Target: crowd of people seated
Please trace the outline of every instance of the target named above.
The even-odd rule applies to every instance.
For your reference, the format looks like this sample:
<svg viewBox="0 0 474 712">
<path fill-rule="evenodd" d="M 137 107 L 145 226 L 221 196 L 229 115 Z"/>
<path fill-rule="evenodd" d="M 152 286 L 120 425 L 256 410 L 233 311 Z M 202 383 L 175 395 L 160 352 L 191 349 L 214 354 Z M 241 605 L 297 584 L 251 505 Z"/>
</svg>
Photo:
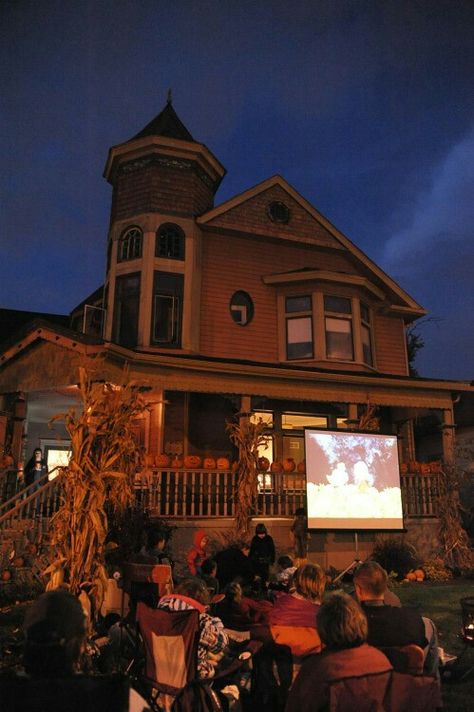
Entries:
<svg viewBox="0 0 474 712">
<path fill-rule="evenodd" d="M 194 611 L 197 623 L 197 645 L 196 678 L 213 684 L 228 663 L 237 658 L 249 641 L 256 641 L 251 690 L 247 684 L 240 708 L 245 712 L 264 709 L 280 712 L 316 712 L 327 709 L 353 712 L 355 706 L 343 706 L 344 696 L 373 696 L 374 709 L 397 711 L 393 690 L 398 690 L 405 701 L 413 693 L 424 703 L 417 710 L 437 709 L 439 688 L 429 686 L 438 674 L 436 630 L 432 622 L 392 599 L 388 605 L 388 577 L 383 568 L 374 561 L 364 562 L 354 571 L 354 595 L 326 592 L 326 575 L 319 565 L 307 562 L 296 568 L 288 555 L 278 558 L 276 575 L 270 576 L 268 557 L 275 559 L 273 544 L 266 541 L 267 531 L 256 531 L 257 567 L 253 564 L 248 543 L 239 542 L 219 553 L 214 559 L 206 556 L 205 539 L 201 532 L 195 541 L 195 552 L 187 559 L 195 573 L 175 582 L 173 591 L 161 596 L 151 608 L 172 614 Z M 86 634 L 85 616 L 78 600 L 64 590 L 45 593 L 31 607 L 24 624 L 26 639 L 24 661 L 26 680 L 41 677 L 72 677 L 78 673 Z M 408 646 L 421 650 L 421 668 L 416 690 L 393 651 Z M 147 543 L 139 554 L 140 562 L 161 564 L 170 563 L 163 538 L 149 533 Z M 147 701 L 132 689 L 128 696 L 128 709 L 138 712 L 146 708 Z M 239 674 L 231 683 L 239 687 Z M 119 646 L 124 638 L 120 632 Z"/>
</svg>

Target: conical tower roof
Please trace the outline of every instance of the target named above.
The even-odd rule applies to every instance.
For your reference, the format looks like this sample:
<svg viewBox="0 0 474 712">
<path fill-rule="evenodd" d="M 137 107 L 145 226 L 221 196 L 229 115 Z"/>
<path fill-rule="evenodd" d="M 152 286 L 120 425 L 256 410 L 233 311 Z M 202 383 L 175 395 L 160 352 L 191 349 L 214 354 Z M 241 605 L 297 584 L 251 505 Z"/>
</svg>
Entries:
<svg viewBox="0 0 474 712">
<path fill-rule="evenodd" d="M 175 111 L 169 98 L 163 110 L 139 132 L 128 141 L 130 141 L 149 136 L 162 136 L 175 139 L 183 140 L 189 142 L 195 142 L 191 134 L 179 118 Z"/>
</svg>

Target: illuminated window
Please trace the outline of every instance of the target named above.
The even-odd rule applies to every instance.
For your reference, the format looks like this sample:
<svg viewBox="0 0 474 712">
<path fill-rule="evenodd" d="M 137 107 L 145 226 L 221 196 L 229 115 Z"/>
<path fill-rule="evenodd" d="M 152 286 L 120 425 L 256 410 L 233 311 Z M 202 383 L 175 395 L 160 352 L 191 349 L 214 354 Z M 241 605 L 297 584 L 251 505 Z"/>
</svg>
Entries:
<svg viewBox="0 0 474 712">
<path fill-rule="evenodd" d="M 328 428 L 328 422 L 327 417 L 314 415 L 300 415 L 298 414 L 282 413 L 282 429 L 302 429 L 306 427 L 323 428 Z"/>
<path fill-rule="evenodd" d="M 261 420 L 265 424 L 267 428 L 273 428 L 273 413 L 264 411 L 254 411 L 249 418 L 252 423 L 257 423 Z"/>
<path fill-rule="evenodd" d="M 117 261 L 120 262 L 128 261 L 140 258 L 142 255 L 142 233 L 140 229 L 136 227 L 131 227 L 126 230 L 119 239 L 118 244 Z"/>
<path fill-rule="evenodd" d="M 312 317 L 312 301 L 311 296 L 297 296 L 293 297 L 286 297 L 285 303 L 286 319 L 286 334 L 287 356 L 288 360 L 313 358 L 313 340 Z"/>
<path fill-rule="evenodd" d="M 354 352 L 352 328 L 352 306 L 351 299 L 347 298 L 331 296 L 324 296 L 325 322 L 326 344 L 326 358 L 340 360 L 354 360 Z"/>
<path fill-rule="evenodd" d="M 167 223 L 160 226 L 156 234 L 155 253 L 155 257 L 167 258 L 179 260 L 184 260 L 185 256 L 185 236 L 183 231 L 177 224 Z"/>
</svg>

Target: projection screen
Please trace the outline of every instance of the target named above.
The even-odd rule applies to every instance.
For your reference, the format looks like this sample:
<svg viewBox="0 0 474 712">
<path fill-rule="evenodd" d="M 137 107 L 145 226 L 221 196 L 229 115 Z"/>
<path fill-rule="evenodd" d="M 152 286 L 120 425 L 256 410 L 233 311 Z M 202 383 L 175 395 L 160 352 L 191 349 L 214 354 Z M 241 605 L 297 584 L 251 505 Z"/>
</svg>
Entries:
<svg viewBox="0 0 474 712">
<path fill-rule="evenodd" d="M 308 528 L 367 530 L 399 530 L 404 529 L 397 441 L 395 436 L 367 433 L 305 429 L 306 478 L 308 521 Z"/>
</svg>

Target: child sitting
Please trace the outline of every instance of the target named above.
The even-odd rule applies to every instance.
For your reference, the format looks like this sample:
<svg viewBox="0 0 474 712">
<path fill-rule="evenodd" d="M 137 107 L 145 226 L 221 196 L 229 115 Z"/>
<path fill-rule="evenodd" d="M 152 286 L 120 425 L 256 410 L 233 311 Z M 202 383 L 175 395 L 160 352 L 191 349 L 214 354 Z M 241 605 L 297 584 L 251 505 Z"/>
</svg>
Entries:
<svg viewBox="0 0 474 712">
<path fill-rule="evenodd" d="M 278 570 L 276 577 L 276 584 L 271 587 L 277 590 L 282 590 L 288 592 L 292 584 L 293 576 L 297 568 L 293 564 L 292 560 L 289 556 L 285 555 L 279 557 L 277 562 Z"/>
<path fill-rule="evenodd" d="M 204 581 L 209 592 L 211 598 L 219 593 L 219 583 L 216 577 L 217 568 L 217 564 L 215 560 L 211 558 L 206 558 L 202 563 L 201 568 L 201 572 L 200 576 Z"/>
</svg>

